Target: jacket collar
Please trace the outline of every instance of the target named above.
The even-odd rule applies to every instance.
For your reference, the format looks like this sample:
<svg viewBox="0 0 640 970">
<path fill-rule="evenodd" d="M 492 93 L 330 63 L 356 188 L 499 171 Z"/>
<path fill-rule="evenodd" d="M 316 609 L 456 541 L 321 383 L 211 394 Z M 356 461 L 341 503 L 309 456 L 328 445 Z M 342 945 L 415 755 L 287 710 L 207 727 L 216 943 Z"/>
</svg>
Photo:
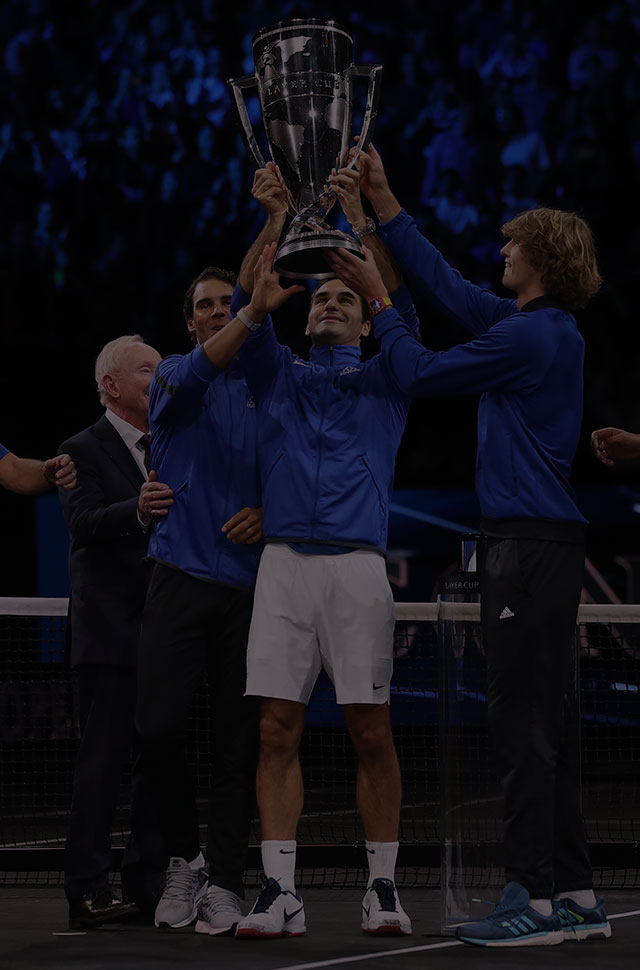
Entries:
<svg viewBox="0 0 640 970">
<path fill-rule="evenodd" d="M 563 304 L 561 301 L 550 295 L 546 294 L 529 301 L 521 307 L 520 312 L 532 312 L 541 309 L 552 308 L 556 308 L 568 313 L 571 312 Z"/>
<path fill-rule="evenodd" d="M 357 364 L 361 362 L 361 348 L 349 345 L 339 345 L 335 346 L 325 345 L 313 345 L 310 351 L 310 359 L 311 363 L 334 368 L 341 368 L 349 364 Z"/>
</svg>

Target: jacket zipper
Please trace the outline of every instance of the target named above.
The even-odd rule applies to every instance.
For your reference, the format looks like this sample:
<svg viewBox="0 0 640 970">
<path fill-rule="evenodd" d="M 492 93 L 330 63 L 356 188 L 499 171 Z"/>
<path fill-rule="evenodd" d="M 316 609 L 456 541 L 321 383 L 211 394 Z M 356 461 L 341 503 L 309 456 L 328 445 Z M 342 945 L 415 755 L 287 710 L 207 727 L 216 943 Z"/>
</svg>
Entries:
<svg viewBox="0 0 640 970">
<path fill-rule="evenodd" d="M 329 349 L 330 364 L 327 373 L 327 377 L 325 383 L 321 414 L 318 435 L 318 454 L 314 495 L 312 526 L 311 531 L 311 538 L 315 539 L 316 519 L 316 511 L 318 504 L 320 471 L 323 454 L 323 442 L 322 431 L 326 413 L 326 406 L 329 383 L 332 381 L 333 361 L 333 349 L 332 345 Z"/>
</svg>

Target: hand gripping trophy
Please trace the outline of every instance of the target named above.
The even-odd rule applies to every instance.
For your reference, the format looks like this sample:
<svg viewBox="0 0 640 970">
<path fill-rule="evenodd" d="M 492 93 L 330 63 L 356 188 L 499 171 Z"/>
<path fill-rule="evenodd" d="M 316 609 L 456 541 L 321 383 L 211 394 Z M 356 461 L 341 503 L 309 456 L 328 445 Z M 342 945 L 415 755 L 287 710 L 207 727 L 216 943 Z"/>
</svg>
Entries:
<svg viewBox="0 0 640 970">
<path fill-rule="evenodd" d="M 333 169 L 355 164 L 359 152 L 366 149 L 371 139 L 377 112 L 381 65 L 359 66 L 352 63 L 352 37 L 335 22 L 315 19 L 293 19 L 260 29 L 253 39 L 255 74 L 230 80 L 248 149 L 258 167 L 266 165 L 249 118 L 244 95 L 248 89 L 257 88 L 271 158 L 280 169 L 288 192 L 292 223 L 276 254 L 274 268 L 282 276 L 300 279 L 323 279 L 333 275 L 325 259 L 327 250 L 340 247 L 362 257 L 362 249 L 356 239 L 329 226 L 325 219 L 337 199 L 327 182 Z M 362 127 L 355 156 L 348 160 L 352 121 L 352 80 L 354 76 L 369 77 L 369 85 Z"/>
</svg>

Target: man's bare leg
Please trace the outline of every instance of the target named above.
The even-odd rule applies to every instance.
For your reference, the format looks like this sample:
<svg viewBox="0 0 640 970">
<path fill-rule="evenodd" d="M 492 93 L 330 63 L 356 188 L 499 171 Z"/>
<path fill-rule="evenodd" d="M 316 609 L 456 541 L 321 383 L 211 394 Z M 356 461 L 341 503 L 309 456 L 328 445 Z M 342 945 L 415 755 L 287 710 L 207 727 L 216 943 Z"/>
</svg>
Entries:
<svg viewBox="0 0 640 970">
<path fill-rule="evenodd" d="M 352 704 L 344 706 L 345 720 L 359 759 L 357 786 L 357 800 L 359 812 L 363 822 L 367 840 L 378 842 L 396 842 L 398 838 L 401 803 L 401 776 L 390 724 L 389 705 Z"/>
<path fill-rule="evenodd" d="M 261 698 L 260 750 L 257 774 L 257 796 L 263 840 L 292 840 L 296 838 L 297 825 L 302 809 L 304 796 L 302 776 L 298 754 L 306 709 L 303 703 L 271 698 Z"/>
<path fill-rule="evenodd" d="M 260 750 L 257 774 L 257 796 L 261 822 L 262 836 L 261 850 L 265 880 L 262 891 L 248 916 L 238 922 L 236 936 L 240 938 L 264 938 L 303 935 L 306 930 L 303 904 L 295 889 L 296 831 L 303 804 L 304 792 L 298 751 L 304 723 L 305 707 L 302 703 L 270 698 L 261 698 Z"/>
<path fill-rule="evenodd" d="M 355 704 L 344 706 L 345 719 L 359 759 L 357 786 L 358 809 L 364 825 L 369 872 L 368 888 L 362 904 L 362 928 L 367 934 L 382 935 L 410 935 L 411 922 L 400 905 L 395 886 L 395 866 L 397 855 L 401 800 L 401 776 L 392 733 L 388 704 L 373 705 Z"/>
</svg>

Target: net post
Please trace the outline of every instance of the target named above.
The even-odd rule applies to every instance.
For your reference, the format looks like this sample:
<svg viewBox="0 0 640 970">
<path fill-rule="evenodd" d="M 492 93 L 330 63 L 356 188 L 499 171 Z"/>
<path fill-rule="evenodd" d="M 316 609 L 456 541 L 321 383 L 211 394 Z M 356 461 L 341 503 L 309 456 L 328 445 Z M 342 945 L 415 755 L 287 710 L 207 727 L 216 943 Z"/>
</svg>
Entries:
<svg viewBox="0 0 640 970">
<path fill-rule="evenodd" d="M 477 863 L 478 846 L 467 841 L 465 811 L 473 785 L 474 774 L 469 764 L 465 740 L 465 726 L 469 713 L 469 695 L 477 694 L 479 684 L 469 682 L 481 654 L 481 646 L 478 633 L 468 622 L 447 618 L 448 611 L 441 608 L 438 623 L 438 636 L 440 656 L 439 723 L 440 730 L 441 852 L 440 878 L 441 886 L 441 929 L 444 934 L 452 936 L 457 925 L 469 919 L 472 911 L 468 873 Z M 460 556 L 457 572 L 441 580 L 438 598 L 439 604 L 477 604 L 479 600 L 478 547 L 479 535 L 472 534 L 461 537 Z M 486 718 L 485 703 L 474 704 L 474 715 Z"/>
</svg>

